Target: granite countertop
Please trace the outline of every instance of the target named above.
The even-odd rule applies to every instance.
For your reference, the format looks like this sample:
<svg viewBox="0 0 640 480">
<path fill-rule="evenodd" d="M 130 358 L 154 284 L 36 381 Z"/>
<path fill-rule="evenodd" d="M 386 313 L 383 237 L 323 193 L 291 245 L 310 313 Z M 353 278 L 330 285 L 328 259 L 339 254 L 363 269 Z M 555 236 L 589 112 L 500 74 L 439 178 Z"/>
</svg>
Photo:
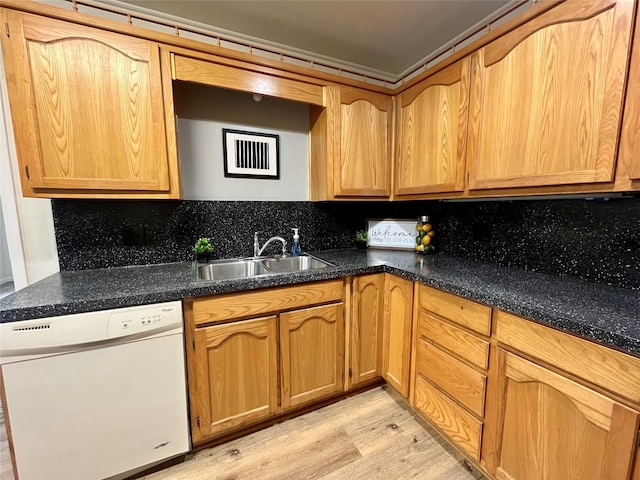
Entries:
<svg viewBox="0 0 640 480">
<path fill-rule="evenodd" d="M 192 264 L 180 263 L 62 272 L 50 276 L 0 300 L 0 323 L 177 300 L 185 297 L 234 292 L 336 278 L 367 273 L 388 272 L 509 312 L 640 356 L 640 291 L 587 282 L 569 277 L 562 277 L 444 255 L 418 256 L 411 252 L 348 249 L 311 252 L 336 266 L 314 271 L 291 274 L 268 275 L 245 279 L 205 282 L 192 282 Z"/>
</svg>

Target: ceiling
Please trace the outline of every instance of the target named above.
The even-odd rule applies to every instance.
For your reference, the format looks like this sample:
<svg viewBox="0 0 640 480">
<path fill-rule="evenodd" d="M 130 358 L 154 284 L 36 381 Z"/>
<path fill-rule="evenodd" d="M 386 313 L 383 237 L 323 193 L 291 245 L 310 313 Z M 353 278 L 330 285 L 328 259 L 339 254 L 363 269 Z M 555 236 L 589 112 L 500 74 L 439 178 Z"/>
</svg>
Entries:
<svg viewBox="0 0 640 480">
<path fill-rule="evenodd" d="M 123 0 L 126 3 L 179 17 L 270 42 L 284 45 L 366 68 L 370 71 L 383 73 L 391 77 L 396 77 L 463 32 L 508 4 L 510 0 L 379 0 L 375 1 L 333 0 L 241 0 L 229 1 L 207 0 Z"/>
</svg>

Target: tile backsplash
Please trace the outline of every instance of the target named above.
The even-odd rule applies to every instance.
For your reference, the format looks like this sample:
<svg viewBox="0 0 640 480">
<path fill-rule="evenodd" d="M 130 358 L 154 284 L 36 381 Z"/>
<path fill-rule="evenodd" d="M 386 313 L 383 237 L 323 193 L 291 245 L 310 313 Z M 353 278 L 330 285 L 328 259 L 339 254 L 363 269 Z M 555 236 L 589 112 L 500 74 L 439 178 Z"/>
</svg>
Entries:
<svg viewBox="0 0 640 480">
<path fill-rule="evenodd" d="M 366 218 L 415 218 L 422 214 L 431 215 L 438 232 L 439 251 L 447 254 L 554 274 L 571 276 L 640 290 L 640 197 L 608 200 L 538 200 L 459 202 L 416 201 L 412 202 L 348 202 L 188 201 L 60 200 L 52 201 L 60 266 L 61 270 L 72 270 L 183 261 L 191 260 L 193 243 L 200 237 L 212 237 L 215 258 L 252 255 L 254 230 L 260 232 L 261 243 L 270 236 L 279 235 L 291 242 L 291 227 L 300 227 L 302 247 L 306 251 L 354 247 L 354 231 L 365 228 Z"/>
</svg>

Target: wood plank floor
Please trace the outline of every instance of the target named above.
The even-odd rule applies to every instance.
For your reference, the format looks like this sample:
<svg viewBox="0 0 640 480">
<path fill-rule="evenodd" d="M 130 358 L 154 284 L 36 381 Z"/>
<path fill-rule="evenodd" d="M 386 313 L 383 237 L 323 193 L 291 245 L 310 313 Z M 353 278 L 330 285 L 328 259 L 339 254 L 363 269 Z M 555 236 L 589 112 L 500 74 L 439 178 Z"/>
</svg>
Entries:
<svg viewBox="0 0 640 480">
<path fill-rule="evenodd" d="M 335 480 L 391 480 L 410 479 L 433 480 L 467 480 L 484 478 L 479 472 L 470 472 L 461 464 L 462 456 L 445 443 L 435 432 L 430 433 L 417 422 L 413 415 L 397 402 L 381 387 L 369 391 L 228 443 L 199 452 L 183 463 L 144 477 L 147 480 L 252 480 L 289 480 L 312 479 Z"/>
</svg>

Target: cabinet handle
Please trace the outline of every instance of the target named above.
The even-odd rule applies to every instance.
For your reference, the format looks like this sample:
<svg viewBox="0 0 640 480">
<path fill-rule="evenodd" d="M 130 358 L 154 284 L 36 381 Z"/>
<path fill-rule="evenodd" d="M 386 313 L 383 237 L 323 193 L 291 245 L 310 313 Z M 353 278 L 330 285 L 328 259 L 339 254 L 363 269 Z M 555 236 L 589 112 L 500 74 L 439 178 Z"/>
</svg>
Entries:
<svg viewBox="0 0 640 480">
<path fill-rule="evenodd" d="M 31 180 L 30 179 L 29 168 L 27 164 L 25 167 L 25 172 L 27 179 Z"/>
</svg>

